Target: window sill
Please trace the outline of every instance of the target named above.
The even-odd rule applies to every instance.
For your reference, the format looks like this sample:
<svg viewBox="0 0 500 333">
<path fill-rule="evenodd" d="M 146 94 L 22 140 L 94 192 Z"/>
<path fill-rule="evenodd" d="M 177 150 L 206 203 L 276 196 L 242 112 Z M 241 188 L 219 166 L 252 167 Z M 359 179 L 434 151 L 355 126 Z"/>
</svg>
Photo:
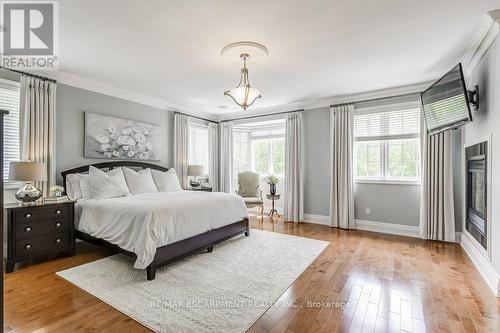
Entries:
<svg viewBox="0 0 500 333">
<path fill-rule="evenodd" d="M 5 182 L 4 185 L 4 190 L 17 190 L 24 185 L 20 182 Z"/>
<path fill-rule="evenodd" d="M 420 186 L 422 182 L 418 181 L 411 181 L 391 180 L 377 180 L 361 179 L 357 179 L 353 181 L 356 185 L 357 183 L 364 184 L 369 184 L 390 185 L 399 185 L 416 186 Z"/>
</svg>

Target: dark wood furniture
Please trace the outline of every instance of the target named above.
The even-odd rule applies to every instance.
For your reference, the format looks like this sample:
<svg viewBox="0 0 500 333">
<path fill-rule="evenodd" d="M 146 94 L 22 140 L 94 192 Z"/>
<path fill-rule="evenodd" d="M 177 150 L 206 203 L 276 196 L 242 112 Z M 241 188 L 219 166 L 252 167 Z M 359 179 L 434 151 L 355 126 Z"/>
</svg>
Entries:
<svg viewBox="0 0 500 333">
<path fill-rule="evenodd" d="M 267 199 L 271 200 L 272 202 L 272 207 L 268 215 L 270 220 L 270 222 L 274 222 L 273 218 L 275 214 L 279 219 L 280 216 L 275 208 L 275 200 L 279 200 L 280 198 L 280 194 L 266 194 Z"/>
<path fill-rule="evenodd" d="M 16 263 L 21 261 L 25 261 L 42 257 L 64 253 L 70 256 L 74 255 L 75 248 L 74 225 L 74 201 L 68 201 L 53 203 L 36 203 L 35 205 L 25 206 L 16 203 L 5 206 L 7 213 L 7 233 L 8 254 L 6 268 L 7 273 L 12 272 Z"/>
<path fill-rule="evenodd" d="M 192 254 L 205 250 L 212 252 L 213 246 L 221 242 L 241 234 L 249 237 L 250 232 L 249 223 L 247 218 L 228 225 L 170 244 L 157 248 L 154 260 L 146 269 L 147 279 L 151 280 L 155 279 L 156 270 L 161 267 L 181 259 Z M 110 170 L 117 167 L 127 167 L 141 169 L 149 168 L 165 172 L 168 168 L 148 163 L 132 161 L 118 161 L 114 162 L 106 162 L 83 166 L 61 172 L 63 179 L 64 187 L 66 183 L 67 174 L 84 173 L 88 172 L 90 166 L 102 169 Z M 112 250 L 135 258 L 135 254 L 105 240 L 94 237 L 76 229 L 75 233 L 77 238 Z"/>
<path fill-rule="evenodd" d="M 196 191 L 201 191 L 212 192 L 213 190 L 213 188 L 211 187 L 204 187 L 201 186 L 197 187 L 189 187 L 185 190 Z"/>
</svg>

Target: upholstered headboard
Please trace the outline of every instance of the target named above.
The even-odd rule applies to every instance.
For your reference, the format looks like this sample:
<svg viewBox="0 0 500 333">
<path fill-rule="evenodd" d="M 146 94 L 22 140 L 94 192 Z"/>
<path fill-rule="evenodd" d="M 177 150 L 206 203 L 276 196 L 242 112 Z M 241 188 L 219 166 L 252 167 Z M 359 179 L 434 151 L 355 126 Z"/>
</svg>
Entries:
<svg viewBox="0 0 500 333">
<path fill-rule="evenodd" d="M 114 161 L 110 162 L 105 162 L 87 165 L 71 169 L 61 172 L 63 180 L 63 186 L 66 187 L 66 176 L 70 174 L 79 173 L 85 173 L 89 171 L 89 167 L 92 166 L 99 169 L 111 170 L 118 167 L 128 167 L 134 169 L 144 169 L 148 168 L 164 172 L 169 170 L 168 168 L 153 164 L 144 162 L 132 161 Z"/>
</svg>

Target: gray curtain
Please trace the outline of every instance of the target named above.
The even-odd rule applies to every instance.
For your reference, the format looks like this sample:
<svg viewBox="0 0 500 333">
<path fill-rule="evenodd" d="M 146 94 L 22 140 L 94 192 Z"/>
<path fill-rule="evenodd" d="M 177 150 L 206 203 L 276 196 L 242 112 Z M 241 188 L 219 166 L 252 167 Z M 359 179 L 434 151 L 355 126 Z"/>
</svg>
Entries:
<svg viewBox="0 0 500 333">
<path fill-rule="evenodd" d="M 229 193 L 233 193 L 232 184 L 232 175 L 233 147 L 233 125 L 232 121 L 221 122 L 220 149 L 220 176 L 219 180 L 220 184 L 219 191 Z"/>
<path fill-rule="evenodd" d="M 352 164 L 353 146 L 353 120 L 354 106 L 351 104 L 333 106 L 330 111 L 330 122 L 331 180 L 330 203 L 330 225 L 333 227 L 338 227 L 347 229 L 354 228 L 353 176 Z"/>
<path fill-rule="evenodd" d="M 214 192 L 218 190 L 218 178 L 219 180 L 218 174 L 219 170 L 218 163 L 219 156 L 218 149 L 219 143 L 218 145 L 219 137 L 219 125 L 215 123 L 209 123 L 208 127 L 209 133 L 209 180 L 211 184 Z"/>
<path fill-rule="evenodd" d="M 299 222 L 304 220 L 304 174 L 303 137 L 302 114 L 300 111 L 287 114 L 286 120 L 285 177 L 284 214 L 285 221 Z"/>
<path fill-rule="evenodd" d="M 35 162 L 45 162 L 47 165 L 47 182 L 35 182 L 35 186 L 41 190 L 44 196 L 48 196 L 50 187 L 56 184 L 55 153 L 55 126 L 56 104 L 56 84 L 49 81 L 22 75 L 20 82 L 20 146 L 21 160 Z"/>
<path fill-rule="evenodd" d="M 453 242 L 455 241 L 455 219 L 454 214 L 453 181 L 452 154 L 451 145 L 451 133 L 448 131 L 431 136 L 427 136 L 424 129 L 424 133 L 422 143 L 422 185 L 420 211 L 420 231 L 423 238 L 428 239 Z"/>
<path fill-rule="evenodd" d="M 188 187 L 187 179 L 188 157 L 188 117 L 184 115 L 176 113 L 174 116 L 174 167 L 178 176 L 180 184 L 184 189 Z"/>
</svg>

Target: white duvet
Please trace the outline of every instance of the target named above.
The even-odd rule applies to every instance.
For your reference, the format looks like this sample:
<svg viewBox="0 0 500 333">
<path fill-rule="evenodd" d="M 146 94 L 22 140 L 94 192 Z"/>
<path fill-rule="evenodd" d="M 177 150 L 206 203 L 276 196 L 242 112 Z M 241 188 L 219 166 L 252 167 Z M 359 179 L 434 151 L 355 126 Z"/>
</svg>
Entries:
<svg viewBox="0 0 500 333">
<path fill-rule="evenodd" d="M 213 193 L 200 191 L 178 191 L 140 194 L 117 198 L 94 200 L 79 200 L 76 205 L 75 224 L 77 229 L 95 237 L 103 239 L 137 255 L 134 267 L 138 269 L 144 269 L 153 261 L 157 248 L 169 244 L 227 225 L 240 221 L 248 216 L 246 207 L 242 199 L 238 195 L 217 192 Z"/>
</svg>

